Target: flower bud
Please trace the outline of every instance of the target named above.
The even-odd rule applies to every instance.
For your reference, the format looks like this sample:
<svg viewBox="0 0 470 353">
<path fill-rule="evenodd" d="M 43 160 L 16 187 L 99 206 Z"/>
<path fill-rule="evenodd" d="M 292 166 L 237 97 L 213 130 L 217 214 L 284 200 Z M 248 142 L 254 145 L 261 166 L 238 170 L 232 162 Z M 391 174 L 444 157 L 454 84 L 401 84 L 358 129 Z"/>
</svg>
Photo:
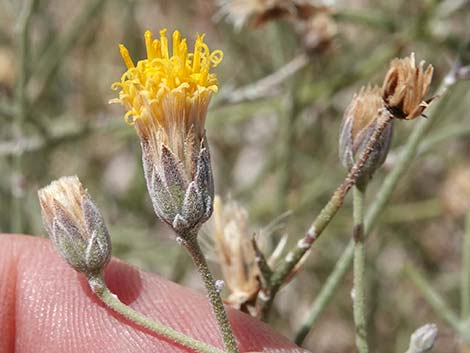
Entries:
<svg viewBox="0 0 470 353">
<path fill-rule="evenodd" d="M 344 114 L 340 130 L 339 149 L 339 156 L 342 163 L 349 171 L 352 168 L 357 159 L 361 156 L 376 128 L 378 119 L 385 106 L 378 87 L 362 87 L 358 94 L 354 95 Z M 384 162 L 389 150 L 393 129 L 392 124 L 389 124 L 384 131 L 378 144 L 369 157 L 360 175 L 358 182 L 359 186 L 370 178 L 373 174 Z"/>
<path fill-rule="evenodd" d="M 395 59 L 391 62 L 389 70 L 385 78 L 382 89 L 382 93 L 386 106 L 396 118 L 409 120 L 414 119 L 420 116 L 434 98 L 424 100 L 431 82 L 433 73 L 433 66 L 429 64 L 424 71 L 425 62 L 421 61 L 418 67 L 416 68 L 414 52 L 410 56 L 402 59 Z"/>
<path fill-rule="evenodd" d="M 427 352 L 432 349 L 437 338 L 438 332 L 437 326 L 434 324 L 426 324 L 415 331 L 412 335 L 410 339 L 410 344 L 408 352 L 413 353 L 423 353 Z"/>
<path fill-rule="evenodd" d="M 111 241 L 103 219 L 98 209 L 76 176 L 63 177 L 38 191 L 44 226 L 58 252 L 74 269 L 87 275 L 91 275 L 99 273 L 109 261 L 111 256 Z"/>
<path fill-rule="evenodd" d="M 183 163 L 166 145 L 155 141 L 141 141 L 143 165 L 149 194 L 155 211 L 158 217 L 173 228 L 177 234 L 183 237 L 193 229 L 197 229 L 212 215 L 214 189 L 209 150 L 204 140 L 200 140 L 200 147 L 186 146 L 185 150 L 192 149 L 196 154 L 189 163 L 190 171 L 185 170 Z"/>
<path fill-rule="evenodd" d="M 182 39 L 179 32 L 175 31 L 172 36 L 172 51 L 165 30 L 161 30 L 159 39 L 153 39 L 151 31 L 145 33 L 147 58 L 134 64 L 125 46 L 120 46 L 121 54 L 128 69 L 119 82 L 114 84 L 113 88 L 120 88 L 119 98 L 112 101 L 120 103 L 127 108 L 126 121 L 135 127 L 141 143 L 143 164 L 147 186 L 155 212 L 160 219 L 172 227 L 178 235 L 184 238 L 200 227 L 212 214 L 214 191 L 209 149 L 207 143 L 204 125 L 210 99 L 217 90 L 217 77 L 209 71 L 219 64 L 224 54 L 219 50 L 210 51 L 202 36 L 197 35 L 193 53 L 188 53 L 186 39 Z"/>
</svg>

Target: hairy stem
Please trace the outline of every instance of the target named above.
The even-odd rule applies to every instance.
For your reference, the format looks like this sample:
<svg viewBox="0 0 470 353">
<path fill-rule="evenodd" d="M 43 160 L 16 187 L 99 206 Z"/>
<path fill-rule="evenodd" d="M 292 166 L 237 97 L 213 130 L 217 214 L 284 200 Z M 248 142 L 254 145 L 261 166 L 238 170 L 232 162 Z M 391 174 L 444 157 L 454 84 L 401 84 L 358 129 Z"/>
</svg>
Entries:
<svg viewBox="0 0 470 353">
<path fill-rule="evenodd" d="M 261 317 L 266 318 L 273 301 L 274 297 L 282 285 L 289 276 L 296 265 L 308 251 L 316 240 L 334 217 L 343 204 L 344 199 L 348 192 L 355 184 L 360 174 L 370 155 L 378 143 L 383 132 L 394 117 L 385 110 L 380 112 L 376 129 L 371 137 L 369 142 L 360 157 L 354 165 L 341 185 L 337 188 L 328 202 L 323 208 L 310 227 L 306 234 L 287 255 L 273 274 L 268 298 L 260 304 L 261 308 Z"/>
<path fill-rule="evenodd" d="M 117 296 L 110 291 L 104 282 L 102 274 L 88 278 L 89 283 L 91 288 L 107 307 L 118 313 L 127 319 L 137 324 L 142 327 L 150 330 L 157 334 L 177 343 L 201 353 L 224 353 L 222 350 L 187 336 L 171 328 L 146 317 L 120 301 Z"/>
<path fill-rule="evenodd" d="M 217 290 L 213 276 L 208 266 L 204 255 L 198 243 L 196 234 L 189 237 L 185 237 L 183 243 L 191 256 L 194 263 L 197 269 L 200 274 L 208 294 L 209 300 L 220 330 L 227 353 L 239 353 L 238 348 L 223 303 L 218 290 Z"/>
<path fill-rule="evenodd" d="M 369 235 L 376 225 L 380 216 L 388 203 L 400 179 L 408 169 L 418 152 L 418 148 L 426 135 L 432 124 L 439 115 L 444 105 L 444 100 L 440 100 L 429 108 L 427 114 L 428 118 L 421 120 L 413 130 L 393 170 L 387 176 L 375 196 L 374 201 L 369 208 L 365 218 L 364 229 L 365 236 Z M 342 282 L 349 270 L 353 262 L 354 252 L 354 243 L 352 239 L 343 252 L 325 283 L 321 289 L 312 305 L 306 321 L 302 326 L 296 338 L 296 343 L 300 345 L 304 340 L 334 296 L 340 283 Z M 444 95 L 450 87 L 459 80 L 455 77 L 455 72 L 451 71 L 444 80 L 438 92 L 440 96 Z"/>
<path fill-rule="evenodd" d="M 356 344 L 359 353 L 368 353 L 367 334 L 367 328 L 365 310 L 365 273 L 365 252 L 363 218 L 364 205 L 363 204 L 365 191 L 361 191 L 358 187 L 354 187 L 353 208 L 353 215 L 354 223 L 353 230 L 354 252 L 354 286 L 353 305 L 354 319 L 356 330 Z"/>
</svg>

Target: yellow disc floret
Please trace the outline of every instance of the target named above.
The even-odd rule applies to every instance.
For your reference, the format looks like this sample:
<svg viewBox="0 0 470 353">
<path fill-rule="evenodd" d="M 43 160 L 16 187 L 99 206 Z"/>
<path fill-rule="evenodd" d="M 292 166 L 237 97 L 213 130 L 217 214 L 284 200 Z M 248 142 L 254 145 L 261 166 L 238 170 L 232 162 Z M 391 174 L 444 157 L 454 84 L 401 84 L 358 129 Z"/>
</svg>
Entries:
<svg viewBox="0 0 470 353">
<path fill-rule="evenodd" d="M 145 32 L 145 39 L 147 58 L 139 61 L 135 65 L 128 51 L 124 45 L 119 45 L 121 55 L 127 68 L 120 81 L 113 84 L 113 89 L 120 89 L 119 98 L 111 101 L 123 104 L 127 110 L 125 117 L 126 123 L 135 124 L 140 118 L 144 124 L 148 123 L 157 124 L 164 128 L 169 124 L 172 117 L 168 113 L 175 108 L 179 111 L 179 118 L 193 120 L 191 106 L 200 104 L 201 99 L 208 102 L 212 93 L 217 92 L 217 79 L 215 74 L 210 72 L 211 68 L 215 67 L 223 60 L 223 52 L 219 50 L 210 51 L 209 47 L 204 42 L 204 35 L 197 35 L 194 46 L 194 52 L 189 54 L 186 39 L 182 39 L 179 31 L 174 31 L 172 36 L 171 51 L 165 28 L 160 33 L 160 39 L 153 39 L 150 31 Z M 206 114 L 202 114 L 199 119 L 204 119 Z M 173 108 L 167 107 L 168 103 L 172 104 Z"/>
</svg>

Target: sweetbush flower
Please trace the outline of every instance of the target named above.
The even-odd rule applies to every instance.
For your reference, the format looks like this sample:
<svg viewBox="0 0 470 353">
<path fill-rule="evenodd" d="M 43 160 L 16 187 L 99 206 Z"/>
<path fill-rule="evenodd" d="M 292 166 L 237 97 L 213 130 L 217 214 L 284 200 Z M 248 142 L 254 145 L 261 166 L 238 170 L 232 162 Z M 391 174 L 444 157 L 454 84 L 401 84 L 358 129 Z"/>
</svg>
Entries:
<svg viewBox="0 0 470 353">
<path fill-rule="evenodd" d="M 252 231 L 247 210 L 241 205 L 232 199 L 224 201 L 216 194 L 214 202 L 214 214 L 211 224 L 211 230 L 216 258 L 221 268 L 225 282 L 230 293 L 225 302 L 234 308 L 247 312 L 254 316 L 258 315 L 255 305 L 258 297 L 263 295 L 272 270 L 278 263 L 282 255 L 284 248 L 287 243 L 287 234 L 282 237 L 272 250 L 268 245 L 267 241 L 273 230 L 281 226 L 277 219 L 267 227 L 260 230 L 256 233 Z M 294 269 L 290 278 L 295 275 L 303 264 L 303 259 Z"/>
<path fill-rule="evenodd" d="M 219 12 L 217 18 L 226 17 L 228 21 L 232 23 L 236 29 L 240 29 L 248 22 L 254 26 L 259 26 L 271 20 L 281 18 L 288 18 L 296 20 L 305 20 L 310 18 L 319 13 L 329 12 L 330 8 L 327 4 L 321 1 L 289 0 L 218 0 Z"/>
<path fill-rule="evenodd" d="M 433 66 L 429 65 L 424 69 L 425 61 L 420 61 L 418 68 L 416 65 L 414 52 L 409 57 L 392 60 L 389 70 L 383 82 L 382 93 L 383 98 L 387 107 L 393 115 L 397 118 L 409 120 L 414 119 L 422 115 L 422 114 L 434 97 L 424 100 L 431 82 L 433 73 Z"/>
<path fill-rule="evenodd" d="M 225 281 L 230 292 L 226 302 L 238 309 L 246 303 L 254 300 L 260 288 L 260 270 L 256 261 L 256 254 L 253 244 L 253 234 L 249 231 L 248 216 L 247 211 L 233 200 L 228 201 L 224 204 L 219 196 L 216 196 L 214 203 L 214 225 L 213 229 L 215 248 L 219 263 L 221 267 Z"/>
<path fill-rule="evenodd" d="M 384 111 L 385 105 L 381 95 L 381 91 L 379 87 L 362 87 L 359 93 L 355 94 L 345 111 L 340 129 L 339 150 L 339 156 L 342 163 L 348 170 L 350 170 L 369 142 L 376 128 L 379 117 Z M 362 171 L 359 183 L 360 185 L 362 181 L 367 182 L 367 178 L 371 177 L 375 170 L 381 166 L 385 160 L 389 150 L 392 135 L 393 125 L 389 124 L 385 129 L 376 147 L 369 157 Z"/>
<path fill-rule="evenodd" d="M 293 25 L 294 29 L 299 35 L 304 47 L 308 53 L 320 53 L 330 48 L 337 31 L 337 26 L 331 15 L 336 11 L 326 1 L 292 0 L 218 0 L 219 10 L 215 17 L 216 21 L 225 17 L 227 21 L 232 23 L 235 29 L 239 30 L 247 24 L 257 27 L 262 25 L 270 21 L 280 19 L 287 19 Z"/>
<path fill-rule="evenodd" d="M 95 204 L 76 176 L 63 177 L 42 188 L 38 192 L 44 226 L 58 252 L 75 270 L 83 273 L 88 276 L 99 274 L 111 258 L 111 241 L 104 220 Z"/>
<path fill-rule="evenodd" d="M 213 181 L 209 151 L 204 126 L 208 105 L 212 96 L 218 89 L 216 75 L 210 71 L 222 61 L 223 53 L 219 49 L 211 52 L 204 40 L 204 35 L 197 35 L 193 52 L 188 52 L 187 39 L 182 39 L 179 31 L 174 31 L 172 37 L 172 51 L 165 30 L 160 30 L 160 39 L 153 39 L 151 31 L 145 31 L 145 39 L 147 58 L 134 63 L 125 47 L 120 44 L 120 52 L 128 70 L 121 76 L 121 81 L 113 84 L 113 89 L 120 89 L 119 98 L 111 101 L 121 103 L 127 110 L 125 117 L 126 122 L 135 127 L 141 143 L 144 172 L 149 193 L 157 216 L 183 237 L 196 229 L 211 216 L 213 205 Z"/>
</svg>

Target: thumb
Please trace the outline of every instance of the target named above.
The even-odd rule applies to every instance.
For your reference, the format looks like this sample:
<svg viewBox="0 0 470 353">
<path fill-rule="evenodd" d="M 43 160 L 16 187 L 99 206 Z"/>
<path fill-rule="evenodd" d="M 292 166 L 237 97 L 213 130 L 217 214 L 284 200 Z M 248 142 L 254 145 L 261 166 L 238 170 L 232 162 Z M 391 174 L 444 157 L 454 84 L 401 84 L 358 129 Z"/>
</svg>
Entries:
<svg viewBox="0 0 470 353">
<path fill-rule="evenodd" d="M 0 322 L 0 353 L 136 353 L 170 353 L 191 352 L 183 347 L 138 326 L 106 308 L 90 290 L 83 276 L 77 273 L 55 254 L 48 240 L 28 236 L 0 235 Z M 105 270 L 105 280 L 109 288 L 125 303 L 141 313 L 192 337 L 218 347 L 223 347 L 217 326 L 206 297 L 154 275 L 143 272 L 117 260 L 112 260 Z M 263 324 L 238 311 L 230 310 L 229 315 L 241 352 L 300 353 L 304 351 Z"/>
</svg>

